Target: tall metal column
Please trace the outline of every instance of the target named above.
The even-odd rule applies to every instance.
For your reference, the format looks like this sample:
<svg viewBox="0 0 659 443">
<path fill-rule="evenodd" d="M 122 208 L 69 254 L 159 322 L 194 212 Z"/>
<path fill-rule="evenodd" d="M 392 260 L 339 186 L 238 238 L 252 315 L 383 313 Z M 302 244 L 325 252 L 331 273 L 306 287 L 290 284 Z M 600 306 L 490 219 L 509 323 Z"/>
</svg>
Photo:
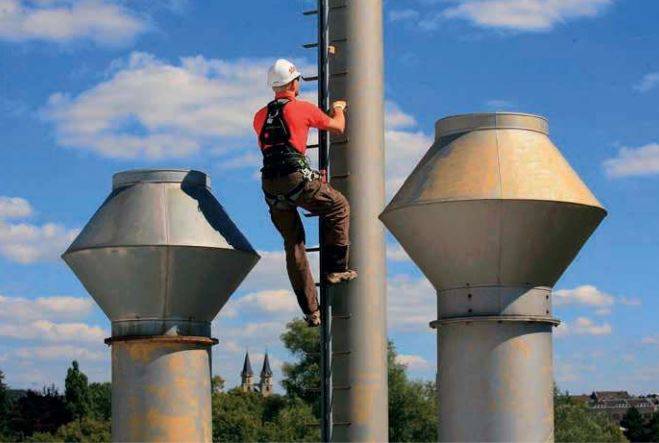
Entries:
<svg viewBox="0 0 659 443">
<path fill-rule="evenodd" d="M 332 185 L 346 195 L 351 205 L 351 264 L 359 273 L 357 280 L 332 288 L 334 324 L 332 332 L 333 366 L 333 441 L 388 441 L 387 339 L 386 330 L 386 275 L 384 229 L 377 217 L 384 207 L 385 190 L 384 181 L 384 121 L 382 0 L 331 0 L 329 15 L 330 44 L 336 47 L 336 52 L 330 60 L 330 89 L 333 99 L 344 99 L 348 101 L 346 135 L 333 137 L 330 154 Z"/>
</svg>

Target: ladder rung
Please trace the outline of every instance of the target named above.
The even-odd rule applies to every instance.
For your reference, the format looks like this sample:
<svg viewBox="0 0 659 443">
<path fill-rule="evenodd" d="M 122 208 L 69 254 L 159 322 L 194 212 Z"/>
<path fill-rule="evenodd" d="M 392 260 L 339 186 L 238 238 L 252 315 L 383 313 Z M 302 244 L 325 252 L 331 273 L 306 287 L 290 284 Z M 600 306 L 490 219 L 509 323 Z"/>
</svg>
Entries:
<svg viewBox="0 0 659 443">
<path fill-rule="evenodd" d="M 316 42 L 311 43 L 303 44 L 302 47 L 307 49 L 316 48 L 318 47 L 318 43 Z M 330 45 L 337 43 L 343 43 L 347 41 L 346 37 L 341 39 L 335 39 L 330 41 Z"/>
<path fill-rule="evenodd" d="M 348 174 L 335 175 L 331 176 L 331 179 L 341 179 L 348 178 L 350 175 L 350 173 L 346 173 Z"/>
<path fill-rule="evenodd" d="M 303 215 L 308 218 L 313 217 L 318 217 L 318 215 L 317 214 L 309 213 L 304 213 Z"/>
<path fill-rule="evenodd" d="M 349 422 L 333 422 L 331 423 L 335 426 L 349 426 L 353 423 Z"/>
<path fill-rule="evenodd" d="M 352 351 L 337 351 L 332 353 L 334 355 L 347 355 L 351 354 Z"/>
<path fill-rule="evenodd" d="M 306 16 L 316 15 L 318 14 L 318 10 L 306 10 L 308 11 L 303 11 L 302 14 Z M 346 8 L 346 5 L 337 5 L 339 6 L 334 6 L 329 8 L 330 11 L 333 10 L 341 9 Z"/>
<path fill-rule="evenodd" d="M 316 282 L 315 285 L 315 287 L 321 287 L 321 283 L 320 282 Z"/>
<path fill-rule="evenodd" d="M 309 252 L 318 252 L 320 251 L 320 247 L 312 247 L 310 248 L 306 248 L 306 251 Z"/>
<path fill-rule="evenodd" d="M 319 144 L 313 144 L 311 145 L 307 145 L 306 148 L 309 149 L 315 149 L 319 148 Z"/>
<path fill-rule="evenodd" d="M 346 320 L 351 318 L 351 314 L 340 315 L 336 314 L 338 315 L 333 315 L 332 319 L 344 319 Z"/>
<path fill-rule="evenodd" d="M 351 386 L 333 386 L 333 390 L 350 390 L 351 388 Z"/>
<path fill-rule="evenodd" d="M 304 391 L 311 392 L 320 392 L 321 390 L 321 388 L 314 387 L 312 388 L 303 388 Z"/>
<path fill-rule="evenodd" d="M 347 75 L 349 73 L 346 71 L 342 71 L 344 72 L 333 73 L 335 74 L 330 74 L 329 78 L 343 77 Z M 302 77 L 304 81 L 318 81 L 318 76 L 316 75 L 317 76 L 303 77 L 305 76 Z"/>
</svg>

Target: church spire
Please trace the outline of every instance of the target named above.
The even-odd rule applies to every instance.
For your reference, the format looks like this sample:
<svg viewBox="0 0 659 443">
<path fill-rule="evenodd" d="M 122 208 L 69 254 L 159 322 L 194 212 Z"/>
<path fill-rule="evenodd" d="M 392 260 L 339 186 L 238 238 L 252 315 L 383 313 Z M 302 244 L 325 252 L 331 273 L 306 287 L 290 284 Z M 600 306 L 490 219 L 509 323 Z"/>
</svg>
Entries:
<svg viewBox="0 0 659 443">
<path fill-rule="evenodd" d="M 265 377 L 272 377 L 273 373 L 270 367 L 269 359 L 267 351 L 266 351 L 265 355 L 262 369 L 260 374 L 262 378 Z"/>
<path fill-rule="evenodd" d="M 262 396 L 267 397 L 271 395 L 273 390 L 273 386 L 272 379 L 273 373 L 270 367 L 269 359 L 268 354 L 266 349 L 266 351 L 260 376 L 260 391 Z"/>
<path fill-rule="evenodd" d="M 241 377 L 251 377 L 254 375 L 249 357 L 249 353 L 247 351 L 245 357 L 244 362 L 243 369 L 241 373 Z"/>
<path fill-rule="evenodd" d="M 241 390 L 244 392 L 253 392 L 253 384 L 252 379 L 254 374 L 251 365 L 248 352 L 246 352 L 243 368 L 241 375 Z"/>
</svg>

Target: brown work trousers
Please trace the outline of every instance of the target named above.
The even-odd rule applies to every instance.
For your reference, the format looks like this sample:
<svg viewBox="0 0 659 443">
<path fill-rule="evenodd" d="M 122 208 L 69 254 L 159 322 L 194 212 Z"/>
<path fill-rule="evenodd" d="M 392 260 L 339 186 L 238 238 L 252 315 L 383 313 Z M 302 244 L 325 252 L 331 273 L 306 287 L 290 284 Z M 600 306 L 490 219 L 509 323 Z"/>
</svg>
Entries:
<svg viewBox="0 0 659 443">
<path fill-rule="evenodd" d="M 320 179 L 307 182 L 298 198 L 286 208 L 270 207 L 270 214 L 273 223 L 283 237 L 286 256 L 286 262 L 288 275 L 299 304 L 305 315 L 315 312 L 319 308 L 316 288 L 306 253 L 305 231 L 297 207 L 301 207 L 316 215 L 324 217 L 324 240 L 326 246 L 349 246 L 349 220 L 350 210 L 348 201 L 342 194 Z M 296 172 L 277 178 L 262 178 L 262 189 L 271 194 L 285 194 L 300 184 L 304 179 L 302 173 Z"/>
</svg>

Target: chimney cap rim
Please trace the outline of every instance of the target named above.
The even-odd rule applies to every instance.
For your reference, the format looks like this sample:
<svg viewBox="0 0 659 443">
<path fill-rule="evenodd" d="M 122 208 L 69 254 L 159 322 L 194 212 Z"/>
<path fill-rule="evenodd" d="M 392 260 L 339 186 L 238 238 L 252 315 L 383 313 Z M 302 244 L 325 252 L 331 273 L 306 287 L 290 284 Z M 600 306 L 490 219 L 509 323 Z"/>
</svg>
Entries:
<svg viewBox="0 0 659 443">
<path fill-rule="evenodd" d="M 184 169 L 165 168 L 161 169 L 136 169 L 123 171 L 113 174 L 112 183 L 113 190 L 124 187 L 141 183 L 185 183 L 192 186 L 204 186 L 210 189 L 210 177 L 204 172 L 192 169 Z"/>
</svg>

